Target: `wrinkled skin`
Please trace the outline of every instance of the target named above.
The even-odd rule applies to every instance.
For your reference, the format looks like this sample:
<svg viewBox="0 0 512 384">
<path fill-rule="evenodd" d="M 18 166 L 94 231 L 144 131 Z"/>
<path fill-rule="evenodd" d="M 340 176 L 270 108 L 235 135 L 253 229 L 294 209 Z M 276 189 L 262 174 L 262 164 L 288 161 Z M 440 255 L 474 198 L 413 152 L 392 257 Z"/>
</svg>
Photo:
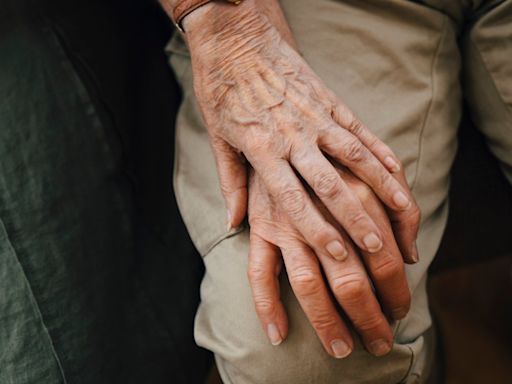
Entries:
<svg viewBox="0 0 512 384">
<path fill-rule="evenodd" d="M 415 205 L 408 188 L 399 182 L 383 164 L 392 160 L 392 169 L 399 172 L 399 162 L 389 148 L 375 137 L 334 95 L 313 72 L 299 54 L 282 37 L 267 19 L 256 13 L 240 14 L 233 20 L 225 18 L 219 33 L 194 34 L 193 24 L 187 22 L 186 27 L 191 29 L 188 40 L 192 52 L 200 52 L 192 57 L 195 93 L 209 133 L 232 224 L 238 223 L 244 217 L 247 192 L 246 166 L 240 160 L 241 152 L 263 180 L 269 192 L 292 219 L 292 223 L 302 234 L 317 254 L 329 254 L 337 259 L 343 259 L 347 254 L 343 239 L 331 224 L 317 213 L 302 184 L 295 174 L 295 169 L 317 195 L 359 248 L 371 252 L 378 252 L 382 246 L 382 234 L 359 201 L 326 158 L 325 154 L 351 169 L 357 176 L 367 183 L 390 209 L 398 213 L 414 209 Z M 408 239 L 408 251 L 415 239 Z"/>
<path fill-rule="evenodd" d="M 392 335 L 379 303 L 392 318 L 400 319 L 408 312 L 410 296 L 403 271 L 403 260 L 415 263 L 418 259 L 415 242 L 421 215 L 408 186 L 399 160 L 388 147 L 374 136 L 314 73 L 300 55 L 277 2 L 273 0 L 246 0 L 237 8 L 216 1 L 200 8 L 183 19 L 192 60 L 195 94 L 206 125 L 217 164 L 222 191 L 227 205 L 229 226 L 238 226 L 245 216 L 249 196 L 251 243 L 249 275 L 259 317 L 273 344 L 278 344 L 287 334 L 286 316 L 279 300 L 276 274 L 279 269 L 280 249 L 294 292 L 329 354 L 343 358 L 353 349 L 353 342 L 329 295 L 331 291 L 360 334 L 368 350 L 377 355 L 385 354 L 391 345 Z M 254 169 L 249 189 L 246 159 Z M 377 296 L 372 292 L 369 277 L 376 289 Z M 328 287 L 321 274 L 321 269 L 325 273 Z M 339 165 L 348 169 L 340 173 Z M 369 271 L 367 276 L 362 263 Z"/>
<path fill-rule="evenodd" d="M 360 256 L 348 239 L 349 255 L 344 261 L 340 262 L 324 256 L 316 257 L 301 234 L 294 229 L 287 214 L 283 212 L 268 192 L 259 176 L 253 172 L 250 177 L 249 200 L 249 213 L 251 248 L 248 272 L 258 316 L 271 341 L 278 345 L 287 335 L 287 322 L 284 308 L 279 299 L 278 277 L 280 270 L 280 248 L 291 286 L 298 300 L 328 353 L 336 357 L 345 357 L 354 346 L 349 332 L 339 315 L 325 285 L 321 270 L 325 271 L 325 277 L 336 299 L 361 336 L 368 350 L 378 356 L 388 353 L 392 343 L 392 332 L 370 285 L 370 277 L 385 311 L 396 319 L 405 317 L 410 305 L 410 296 L 404 270 L 403 260 L 396 244 L 386 212 L 371 189 L 348 171 L 339 169 L 340 173 L 382 230 L 385 246 L 378 254 L 361 253 L 368 270 L 368 277 Z M 317 210 L 336 226 L 335 221 L 325 207 L 315 196 L 311 195 Z M 346 345 L 346 353 L 335 350 L 334 345 L 342 346 L 341 341 Z M 338 227 L 345 238 L 344 230 Z"/>
</svg>

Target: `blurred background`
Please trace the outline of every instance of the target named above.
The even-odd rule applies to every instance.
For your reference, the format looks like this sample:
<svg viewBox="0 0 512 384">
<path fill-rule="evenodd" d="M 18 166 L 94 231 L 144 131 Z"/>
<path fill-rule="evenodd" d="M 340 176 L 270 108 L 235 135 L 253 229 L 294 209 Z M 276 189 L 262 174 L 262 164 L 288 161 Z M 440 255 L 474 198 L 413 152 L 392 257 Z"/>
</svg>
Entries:
<svg viewBox="0 0 512 384">
<path fill-rule="evenodd" d="M 438 255 L 431 268 L 431 277 L 429 286 L 431 307 L 438 324 L 442 340 L 442 355 L 444 363 L 444 371 L 447 384 L 511 383 L 512 365 L 512 190 L 484 143 L 483 138 L 472 124 L 470 118 L 470 112 L 467 108 L 459 133 L 459 151 L 452 172 L 449 221 Z"/>
</svg>

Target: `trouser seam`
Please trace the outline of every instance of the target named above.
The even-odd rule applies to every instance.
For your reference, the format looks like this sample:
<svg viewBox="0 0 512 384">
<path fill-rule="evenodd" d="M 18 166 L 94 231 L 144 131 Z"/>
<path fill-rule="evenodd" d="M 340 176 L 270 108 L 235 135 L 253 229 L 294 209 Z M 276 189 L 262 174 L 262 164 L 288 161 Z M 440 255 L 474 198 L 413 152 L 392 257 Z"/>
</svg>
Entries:
<svg viewBox="0 0 512 384">
<path fill-rule="evenodd" d="M 411 355 L 410 359 L 409 366 L 404 376 L 398 382 L 398 384 L 405 383 L 407 379 L 411 374 L 411 372 L 414 362 L 415 358 L 415 354 L 413 349 L 409 346 L 406 347 L 409 349 Z"/>
<path fill-rule="evenodd" d="M 435 82 L 436 75 L 435 68 L 436 70 L 437 63 L 441 50 L 442 44 L 447 32 L 448 19 L 444 18 L 440 37 L 436 47 L 435 52 L 432 58 L 430 75 L 431 81 L 431 96 L 423 121 L 419 134 L 418 151 L 418 155 L 414 174 L 414 178 L 411 184 L 411 189 L 413 192 L 417 184 L 418 176 L 420 170 L 423 151 L 424 133 L 425 135 L 426 126 L 428 125 L 432 110 L 437 89 L 436 88 L 436 80 Z"/>
<path fill-rule="evenodd" d="M 492 86 L 506 110 L 509 115 L 512 116 L 512 112 L 510 107 L 503 97 L 503 96 L 498 87 L 492 71 L 490 70 L 484 57 L 477 43 L 470 36 L 469 41 L 474 47 L 478 57 L 483 67 L 488 74 L 492 84 Z"/>
</svg>

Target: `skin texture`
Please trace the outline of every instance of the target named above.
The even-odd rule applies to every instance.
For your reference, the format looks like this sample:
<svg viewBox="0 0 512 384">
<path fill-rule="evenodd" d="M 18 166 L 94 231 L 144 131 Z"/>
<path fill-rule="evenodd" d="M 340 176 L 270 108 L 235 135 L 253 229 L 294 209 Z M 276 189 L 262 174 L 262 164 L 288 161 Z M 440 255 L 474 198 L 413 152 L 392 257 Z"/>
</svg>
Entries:
<svg viewBox="0 0 512 384">
<path fill-rule="evenodd" d="M 249 219 L 251 227 L 250 239 L 251 243 L 248 274 L 258 315 L 273 344 L 279 344 L 287 335 L 287 321 L 284 308 L 279 298 L 278 278 L 281 268 L 281 256 L 284 262 L 292 289 L 328 353 L 338 358 L 332 347 L 333 342 L 341 339 L 352 351 L 353 341 L 330 296 L 322 275 L 322 268 L 331 292 L 360 335 L 367 349 L 376 356 L 389 352 L 392 341 L 392 334 L 384 312 L 397 319 L 406 315 L 410 305 L 410 296 L 404 270 L 403 260 L 394 238 L 389 220 L 381 203 L 368 186 L 347 170 L 336 169 L 346 181 L 348 186 L 360 199 L 363 205 L 372 215 L 382 230 L 385 246 L 375 255 L 364 252 L 358 253 L 341 227 L 337 227 L 349 246 L 349 255 L 342 263 L 325 256 L 316 257 L 300 233 L 293 229 L 288 217 L 265 189 L 264 182 L 252 171 L 250 177 Z M 335 220 L 316 196 L 310 192 L 317 210 L 336 226 Z M 372 290 L 370 278 L 378 293 L 382 310 Z M 276 329 L 278 335 L 268 331 Z"/>
<path fill-rule="evenodd" d="M 331 291 L 360 334 L 367 348 L 376 355 L 387 353 L 393 337 L 379 304 L 396 320 L 407 313 L 410 298 L 403 271 L 403 262 L 417 262 L 415 243 L 420 217 L 419 210 L 407 185 L 400 162 L 390 149 L 373 135 L 321 81 L 301 57 L 276 0 L 246 0 L 238 7 L 218 2 L 212 2 L 194 11 L 182 20 L 192 59 L 195 93 L 208 131 L 228 212 L 229 226 L 238 226 L 246 215 L 248 200 L 251 229 L 250 279 L 259 317 L 273 345 L 287 336 L 286 316 L 278 299 L 277 274 L 281 250 L 293 289 L 328 353 L 341 358 L 352 350 L 353 342 L 329 295 Z M 249 181 L 247 160 L 254 170 Z M 376 295 L 370 288 L 369 277 L 376 288 Z M 364 272 L 363 262 L 369 270 L 369 276 Z"/>
<path fill-rule="evenodd" d="M 267 19 L 256 13 L 248 13 L 243 20 L 243 32 L 240 34 L 239 20 L 224 19 L 222 29 L 216 34 L 201 35 L 198 41 L 193 36 L 193 24 L 186 19 L 185 28 L 190 28 L 189 45 L 193 51 L 201 51 L 200 60 L 192 59 L 195 89 L 199 105 L 210 134 L 224 194 L 229 196 L 228 205 L 232 221 L 237 222 L 246 211 L 230 207 L 232 195 L 241 194 L 240 200 L 246 196 L 246 168 L 240 161 L 239 151 L 243 153 L 255 170 L 262 176 L 269 191 L 292 218 L 296 226 L 317 253 L 331 253 L 328 245 L 334 242 L 344 243 L 336 230 L 317 214 L 300 181 L 294 174 L 295 169 L 322 200 L 336 219 L 360 248 L 374 253 L 382 247 L 381 233 L 360 203 L 326 159 L 322 150 L 347 167 L 373 188 L 381 200 L 390 208 L 396 211 L 408 210 L 412 205 L 408 192 L 361 141 L 355 134 L 370 136 L 374 145 L 376 139 L 325 86 L 307 65 L 299 54 L 285 42 Z M 341 251 L 331 255 L 339 259 L 345 257 L 341 246 Z"/>
</svg>

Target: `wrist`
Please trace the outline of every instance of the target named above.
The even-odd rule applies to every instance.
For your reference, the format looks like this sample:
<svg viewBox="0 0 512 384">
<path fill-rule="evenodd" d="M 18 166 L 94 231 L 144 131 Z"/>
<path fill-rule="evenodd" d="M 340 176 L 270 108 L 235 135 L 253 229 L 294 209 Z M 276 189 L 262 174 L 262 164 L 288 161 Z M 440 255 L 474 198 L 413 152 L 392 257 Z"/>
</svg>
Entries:
<svg viewBox="0 0 512 384">
<path fill-rule="evenodd" d="M 190 45 L 199 45 L 207 43 L 218 38 L 225 40 L 231 37 L 238 38 L 242 38 L 246 35 L 257 32 L 258 29 L 264 29 L 264 18 L 256 0 L 245 0 L 236 6 L 222 1 L 212 1 L 198 8 L 183 18 L 182 24 L 186 33 L 186 38 Z"/>
</svg>

